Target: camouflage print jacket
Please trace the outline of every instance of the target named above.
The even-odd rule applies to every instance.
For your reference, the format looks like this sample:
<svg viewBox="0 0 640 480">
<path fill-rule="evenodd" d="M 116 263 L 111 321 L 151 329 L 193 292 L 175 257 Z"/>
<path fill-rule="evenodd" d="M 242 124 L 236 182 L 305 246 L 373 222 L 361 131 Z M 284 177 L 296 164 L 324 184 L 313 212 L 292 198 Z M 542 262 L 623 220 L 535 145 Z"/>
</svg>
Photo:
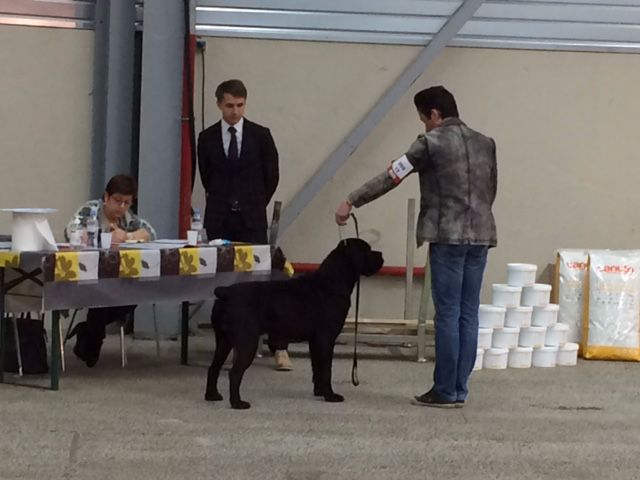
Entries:
<svg viewBox="0 0 640 480">
<path fill-rule="evenodd" d="M 68 241 L 68 232 L 76 216 L 79 216 L 82 224 L 85 228 L 92 208 L 96 206 L 98 214 L 98 221 L 101 230 L 106 232 L 110 230 L 109 222 L 104 215 L 102 198 L 97 200 L 91 200 L 82 205 L 75 213 L 65 229 L 65 237 Z M 143 228 L 149 232 L 151 241 L 157 238 L 155 229 L 145 220 L 138 217 L 133 213 L 128 210 L 123 217 L 118 220 L 118 227 L 127 232 L 133 232 Z"/>
<path fill-rule="evenodd" d="M 496 226 L 492 212 L 492 205 L 496 197 L 497 181 L 496 149 L 494 140 L 467 127 L 459 118 L 449 117 L 444 120 L 442 125 L 419 137 L 411 146 L 404 157 L 392 163 L 388 170 L 372 179 L 349 195 L 348 199 L 353 206 L 359 207 L 381 196 L 397 186 L 408 173 L 418 172 L 421 198 L 416 236 L 418 245 L 424 243 L 467 244 L 497 246 Z"/>
</svg>

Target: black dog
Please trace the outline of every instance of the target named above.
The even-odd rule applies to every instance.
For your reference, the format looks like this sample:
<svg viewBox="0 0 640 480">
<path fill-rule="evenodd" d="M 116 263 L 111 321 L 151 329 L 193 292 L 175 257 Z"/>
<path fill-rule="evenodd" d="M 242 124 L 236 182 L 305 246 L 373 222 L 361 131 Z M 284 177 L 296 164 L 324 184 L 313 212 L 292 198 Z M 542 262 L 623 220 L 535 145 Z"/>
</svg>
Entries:
<svg viewBox="0 0 640 480">
<path fill-rule="evenodd" d="M 226 287 L 217 287 L 215 293 L 217 298 L 211 318 L 216 340 L 216 349 L 212 363 L 209 367 L 205 399 L 209 401 L 218 401 L 223 399 L 217 388 L 217 382 L 221 368 L 231 350 L 235 350 L 233 365 L 229 373 L 231 406 L 235 409 L 249 409 L 251 405 L 240 398 L 239 388 L 244 373 L 253 361 L 261 334 L 268 333 L 270 338 L 294 342 L 308 341 L 313 374 L 314 395 L 323 397 L 327 402 L 342 402 L 344 397 L 334 392 L 331 385 L 331 370 L 335 341 L 342 329 L 349 309 L 352 290 L 360 275 L 373 275 L 383 266 L 382 252 L 373 251 L 366 241 L 351 238 L 340 242 L 322 263 L 317 271 L 291 280 L 241 283 Z"/>
</svg>

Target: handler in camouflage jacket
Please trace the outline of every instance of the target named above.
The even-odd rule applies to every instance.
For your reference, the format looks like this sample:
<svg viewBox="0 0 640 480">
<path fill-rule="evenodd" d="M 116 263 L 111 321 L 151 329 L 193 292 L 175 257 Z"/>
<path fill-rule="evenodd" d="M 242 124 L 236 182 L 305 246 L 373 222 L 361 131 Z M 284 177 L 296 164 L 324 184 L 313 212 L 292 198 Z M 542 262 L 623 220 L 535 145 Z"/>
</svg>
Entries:
<svg viewBox="0 0 640 480">
<path fill-rule="evenodd" d="M 479 297 L 488 250 L 497 244 L 496 228 L 492 210 L 497 188 L 496 146 L 492 139 L 468 127 L 460 120 L 455 99 L 442 85 L 426 89 L 416 94 L 414 100 L 421 121 L 425 124 L 426 134 L 419 136 L 404 156 L 392 162 L 388 169 L 351 193 L 335 212 L 337 224 L 345 224 L 352 208 L 365 205 L 396 187 L 408 175 L 415 172 L 419 175 L 421 199 L 417 230 L 417 245 L 428 242 L 432 289 L 435 308 L 436 356 L 433 387 L 425 394 L 415 397 L 413 404 L 440 407 L 463 407 L 468 393 L 468 380 L 475 362 L 477 347 Z"/>
</svg>

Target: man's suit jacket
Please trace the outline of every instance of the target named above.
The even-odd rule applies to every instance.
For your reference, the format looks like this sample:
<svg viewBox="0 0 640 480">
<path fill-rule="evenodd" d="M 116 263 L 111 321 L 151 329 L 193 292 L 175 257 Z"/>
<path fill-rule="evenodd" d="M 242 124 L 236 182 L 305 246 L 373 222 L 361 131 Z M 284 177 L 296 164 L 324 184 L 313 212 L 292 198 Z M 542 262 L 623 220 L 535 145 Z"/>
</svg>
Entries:
<svg viewBox="0 0 640 480">
<path fill-rule="evenodd" d="M 198 159 L 200 175 L 206 194 L 206 206 L 204 226 L 208 232 L 221 232 L 225 217 L 230 213 L 232 202 L 237 201 L 240 208 L 240 213 L 248 229 L 259 230 L 267 228 L 266 208 L 276 189 L 279 180 L 278 153 L 269 129 L 245 119 L 243 125 L 241 149 L 238 160 L 232 164 L 225 155 L 222 140 L 221 122 L 219 121 L 200 133 L 198 141 Z"/>
</svg>

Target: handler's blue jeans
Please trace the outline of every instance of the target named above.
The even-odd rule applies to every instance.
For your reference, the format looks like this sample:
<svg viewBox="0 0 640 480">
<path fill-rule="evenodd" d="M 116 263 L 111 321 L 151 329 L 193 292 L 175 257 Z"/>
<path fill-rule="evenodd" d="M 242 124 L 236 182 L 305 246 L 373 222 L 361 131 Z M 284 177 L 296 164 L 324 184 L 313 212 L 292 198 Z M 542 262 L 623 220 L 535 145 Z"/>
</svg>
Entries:
<svg viewBox="0 0 640 480">
<path fill-rule="evenodd" d="M 429 244 L 429 253 L 433 299 L 435 308 L 435 350 L 434 389 L 439 396 L 448 401 L 464 401 L 468 393 L 468 381 L 476 359 L 478 332 L 478 314 L 482 281 L 487 259 L 488 245 L 469 245 Z"/>
</svg>

